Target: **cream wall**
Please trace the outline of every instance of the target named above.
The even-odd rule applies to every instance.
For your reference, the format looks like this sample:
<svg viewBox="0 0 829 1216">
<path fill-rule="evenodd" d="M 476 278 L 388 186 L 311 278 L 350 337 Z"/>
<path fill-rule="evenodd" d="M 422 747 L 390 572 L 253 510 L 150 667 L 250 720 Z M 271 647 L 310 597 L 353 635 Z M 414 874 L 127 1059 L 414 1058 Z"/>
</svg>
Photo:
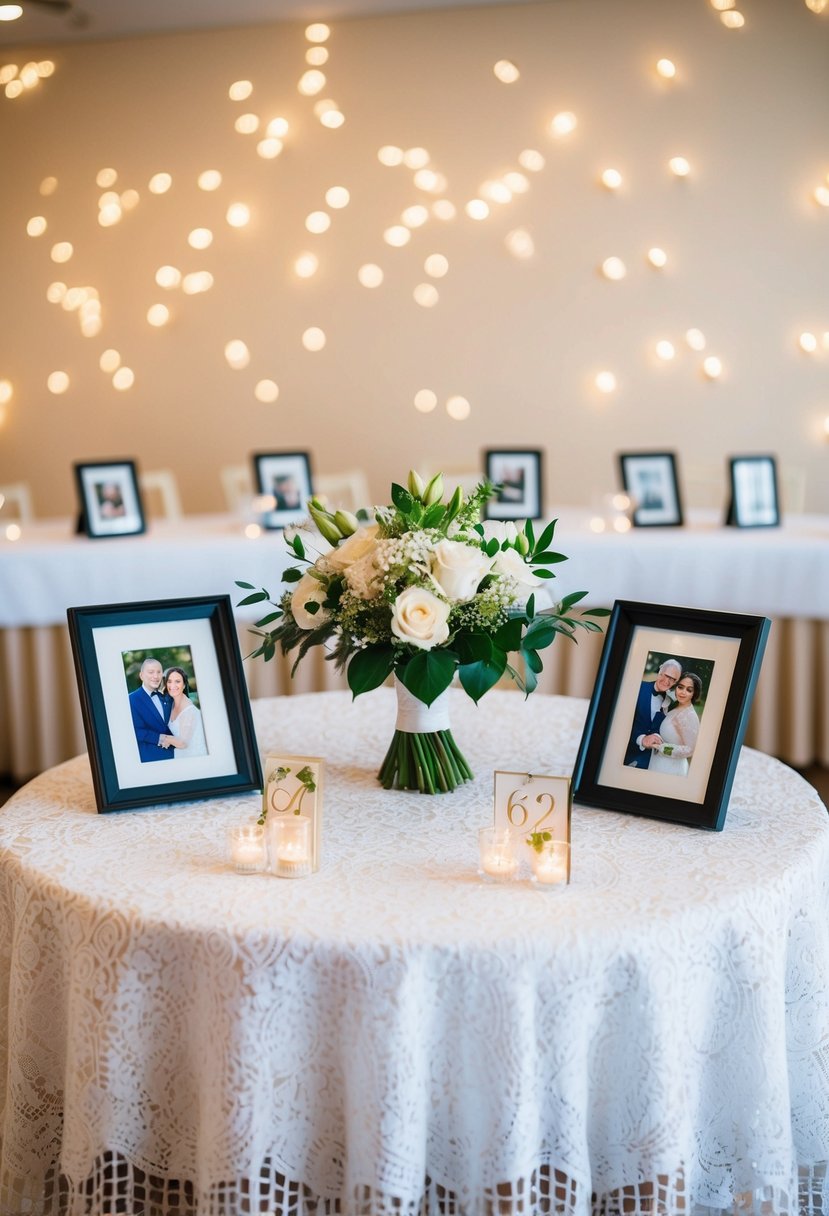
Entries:
<svg viewBox="0 0 829 1216">
<path fill-rule="evenodd" d="M 38 515 L 66 514 L 74 507 L 71 460 L 135 456 L 142 468 L 175 468 L 188 512 L 222 509 L 219 469 L 257 450 L 309 448 L 320 472 L 362 465 L 378 501 L 410 465 L 469 468 L 484 446 L 537 446 L 546 450 L 547 507 L 584 502 L 614 484 L 616 451 L 672 448 L 684 472 L 722 477 L 729 452 L 768 451 L 807 475 L 807 509 L 829 511 L 825 417 L 829 412 L 829 348 L 808 356 L 797 347 L 800 332 L 829 333 L 829 212 L 811 197 L 829 170 L 829 13 L 817 17 L 799 0 L 745 0 L 746 28 L 728 31 L 706 0 L 557 0 L 547 3 L 353 19 L 332 24 L 326 90 L 347 117 L 340 130 L 323 129 L 296 87 L 308 46 L 301 23 L 24 50 L 0 61 L 52 58 L 55 74 L 14 100 L 0 94 L 2 302 L 0 377 L 14 388 L 0 428 L 0 483 L 28 479 Z M 411 170 L 380 165 L 376 151 L 385 144 L 426 147 L 459 214 L 450 223 L 431 217 L 401 250 L 384 245 L 382 234 L 410 204 L 434 200 L 414 187 Z M 525 192 L 477 223 L 462 210 L 483 182 L 514 168 L 527 147 L 547 158 Z M 81 337 L 78 315 L 46 301 L 46 288 L 55 280 L 98 289 L 104 327 L 96 337 Z M 233 121 L 244 111 L 291 122 L 283 153 L 269 162 L 256 155 L 257 136 L 236 134 Z M 98 225 L 96 173 L 106 166 L 118 170 L 116 190 L 137 189 L 140 203 L 112 228 Z M 214 274 L 212 291 L 192 297 L 158 288 L 153 277 L 163 263 Z M 352 200 L 322 236 L 308 234 L 303 222 L 333 184 L 347 186 Z M 428 253 L 449 258 L 436 307 L 424 309 L 412 299 Z M 682 335 L 699 327 L 725 367 L 720 381 L 707 381 Z M 118 393 L 97 364 L 105 348 L 116 348 L 136 376 L 131 390 Z M 504 245 L 516 227 L 531 233 L 536 256 L 519 262 Z M 252 362 L 241 372 L 228 367 L 223 348 L 234 337 L 247 342 Z M 319 255 L 319 271 L 308 281 L 296 278 L 292 261 L 306 249 Z M 567 139 L 552 138 L 549 119 L 572 109 L 579 125 Z M 251 224 L 232 230 L 223 217 L 233 200 L 251 206 Z M 202 254 L 188 248 L 187 233 L 197 225 L 213 229 L 214 244 Z M 623 258 L 629 274 L 615 284 L 596 269 L 609 254 Z M 362 288 L 355 273 L 367 261 L 386 272 L 379 290 Z M 501 85 L 491 68 L 502 57 L 519 65 L 520 81 Z M 625 186 L 614 196 L 596 182 L 608 165 L 622 170 Z M 324 351 L 304 351 L 300 335 L 311 325 L 326 331 Z M 258 403 L 252 389 L 264 377 L 280 386 L 276 404 Z M 677 359 L 658 367 L 651 349 L 663 337 L 676 343 Z M 219 168 L 224 184 L 212 195 L 197 189 L 197 174 Z M 468 420 L 450 419 L 444 402 L 455 393 L 470 401 Z M 153 330 L 145 313 L 157 301 L 171 308 L 170 324 Z M 616 373 L 617 393 L 602 397 L 592 382 L 602 368 Z M 174 177 L 170 193 L 153 197 L 146 183 L 159 170 Z M 74 257 L 61 267 L 49 260 L 54 241 L 73 242 Z M 50 395 L 45 378 L 56 369 L 71 376 L 66 394 Z M 242 77 L 255 85 L 249 101 L 232 102 L 227 87 Z M 679 181 L 666 168 L 671 155 L 687 156 L 693 174 Z M 433 389 L 439 406 L 427 415 L 413 408 L 414 394 Z M 678 78 L 669 84 L 654 74 L 660 55 L 675 60 Z M 644 257 L 654 243 L 669 253 L 668 267 L 656 272 Z M 49 222 L 44 236 L 29 238 L 25 223 L 37 214 Z M 59 179 L 56 193 L 42 198 L 38 186 L 48 174 Z"/>
</svg>

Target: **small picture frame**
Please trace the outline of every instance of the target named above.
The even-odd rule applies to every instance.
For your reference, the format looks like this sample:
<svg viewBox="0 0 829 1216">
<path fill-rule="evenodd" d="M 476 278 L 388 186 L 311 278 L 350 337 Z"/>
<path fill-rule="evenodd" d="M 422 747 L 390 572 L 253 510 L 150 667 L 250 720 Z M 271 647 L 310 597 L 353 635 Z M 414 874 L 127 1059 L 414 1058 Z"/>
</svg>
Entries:
<svg viewBox="0 0 829 1216">
<path fill-rule="evenodd" d="M 671 453 L 640 452 L 636 453 L 619 453 L 618 458 L 623 488 L 630 497 L 633 505 L 632 522 L 635 527 L 675 527 L 683 525 L 683 516 L 675 455 Z"/>
<path fill-rule="evenodd" d="M 718 831 L 723 828 L 732 784 L 771 623 L 764 617 L 622 601 L 616 601 L 609 620 L 601 660 L 574 769 L 574 802 Z"/>
<path fill-rule="evenodd" d="M 778 526 L 780 521 L 777 470 L 774 455 L 750 455 L 729 458 L 730 499 L 725 525 L 745 528 Z"/>
<path fill-rule="evenodd" d="M 133 460 L 113 460 L 94 462 L 80 462 L 73 465 L 79 499 L 79 512 L 78 531 L 93 539 L 117 537 L 142 534 L 146 531 L 145 513 L 139 486 L 136 465 Z"/>
<path fill-rule="evenodd" d="M 262 773 L 230 597 L 222 596 L 69 608 L 67 617 L 98 812 L 129 810 L 262 789 Z"/>
<path fill-rule="evenodd" d="M 500 487 L 496 495 L 484 506 L 484 518 L 496 520 L 512 520 L 539 519 L 542 514 L 542 454 L 540 450 L 523 449 L 519 450 L 488 450 L 484 452 L 485 477 Z"/>
<path fill-rule="evenodd" d="M 571 842 L 572 782 L 569 776 L 540 775 L 509 771 L 494 771 L 494 824 L 497 835 L 509 834 L 517 846 L 518 858 L 531 866 L 533 855 L 545 839 Z M 567 879 L 569 883 L 570 872 L 568 851 Z"/>
<path fill-rule="evenodd" d="M 258 494 L 274 504 L 263 511 L 262 524 L 269 529 L 281 529 L 300 522 L 308 516 L 307 501 L 314 495 L 310 459 L 308 452 L 272 452 L 268 453 L 255 453 L 252 458 Z"/>
<path fill-rule="evenodd" d="M 316 872 L 320 866 L 324 762 L 321 757 L 287 755 L 281 756 L 269 754 L 264 758 L 264 774 L 262 819 L 267 827 L 279 816 L 305 816 L 310 819 L 311 863 L 311 872 Z"/>
</svg>

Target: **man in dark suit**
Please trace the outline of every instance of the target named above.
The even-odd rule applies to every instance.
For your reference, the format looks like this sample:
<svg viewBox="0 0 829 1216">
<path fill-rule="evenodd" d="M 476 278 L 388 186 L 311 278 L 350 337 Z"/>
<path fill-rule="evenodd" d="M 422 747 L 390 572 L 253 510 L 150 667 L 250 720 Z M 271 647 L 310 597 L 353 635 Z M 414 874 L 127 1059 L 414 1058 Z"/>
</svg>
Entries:
<svg viewBox="0 0 829 1216">
<path fill-rule="evenodd" d="M 631 733 L 624 760 L 625 765 L 645 769 L 649 767 L 652 752 L 649 744 L 658 741 L 659 731 L 666 713 L 673 706 L 667 695 L 681 677 L 682 667 L 678 660 L 668 659 L 661 665 L 654 681 L 644 680 L 640 686 Z"/>
<path fill-rule="evenodd" d="M 156 658 L 148 657 L 143 662 L 140 670 L 141 686 L 129 695 L 130 706 L 141 762 L 173 759 L 176 751 L 167 745 L 169 717 L 172 707 L 172 699 L 159 691 L 163 676 L 161 663 Z"/>
</svg>

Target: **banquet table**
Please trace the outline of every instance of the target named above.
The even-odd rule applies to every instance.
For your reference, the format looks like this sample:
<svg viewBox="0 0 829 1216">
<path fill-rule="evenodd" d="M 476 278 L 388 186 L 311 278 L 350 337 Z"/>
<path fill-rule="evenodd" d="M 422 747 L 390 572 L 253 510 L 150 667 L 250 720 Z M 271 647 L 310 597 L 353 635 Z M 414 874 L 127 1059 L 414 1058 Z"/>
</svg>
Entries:
<svg viewBox="0 0 829 1216">
<path fill-rule="evenodd" d="M 449 795 L 382 791 L 373 777 L 394 723 L 394 693 L 382 688 L 351 703 L 342 691 L 262 700 L 253 705 L 260 750 L 325 756 L 322 868 L 302 880 L 234 873 L 224 855 L 228 826 L 258 814 L 259 794 L 97 816 L 87 758 L 78 757 L 33 779 L 0 810 L 0 1075 L 3 1079 L 0 1209 L 5 1216 L 239 1216 L 243 1213 L 361 1216 L 508 1216 L 725 1212 L 829 1216 L 829 817 L 813 789 L 777 760 L 743 748 L 723 832 L 712 833 L 613 812 L 573 808 L 571 885 L 547 890 L 522 882 L 487 884 L 476 875 L 476 829 L 492 818 L 492 770 L 570 773 L 587 707 L 584 700 L 491 692 L 476 709 L 457 689 L 451 692 L 454 734 L 478 776 Z"/>
<path fill-rule="evenodd" d="M 609 606 L 620 599 L 765 615 L 774 619 L 747 736 L 747 743 L 801 768 L 816 762 L 829 765 L 829 516 L 788 516 L 780 529 L 726 529 L 712 511 L 690 511 L 684 528 L 638 528 L 621 535 L 608 526 L 601 534 L 591 530 L 591 511 L 561 506 L 554 547 L 568 555 L 568 561 L 556 567 L 555 594 L 588 590 L 587 606 Z M 236 586 L 237 579 L 278 592 L 281 573 L 292 561 L 280 533 L 264 531 L 248 538 L 242 518 L 226 515 L 155 521 L 145 535 L 99 540 L 74 535 L 69 520 L 44 521 L 24 526 L 20 539 L 12 543 L 0 536 L 0 771 L 20 780 L 73 755 L 85 747 L 76 682 L 65 620 L 68 606 L 228 594 L 236 605 L 243 595 Z M 245 664 L 251 696 L 265 696 L 345 687 L 319 647 L 306 657 L 292 680 L 289 659 Z M 583 636 L 578 647 L 559 643 L 545 654 L 540 691 L 585 696 L 592 691 L 602 638 Z M 257 608 L 236 610 L 242 654 L 255 648 L 248 628 L 260 613 Z"/>
</svg>

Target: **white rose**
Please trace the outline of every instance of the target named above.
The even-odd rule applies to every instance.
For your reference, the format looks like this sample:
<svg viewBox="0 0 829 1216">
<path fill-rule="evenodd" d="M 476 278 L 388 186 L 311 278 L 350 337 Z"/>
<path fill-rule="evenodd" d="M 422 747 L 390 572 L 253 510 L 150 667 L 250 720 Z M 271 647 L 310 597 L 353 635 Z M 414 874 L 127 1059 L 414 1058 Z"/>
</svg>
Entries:
<svg viewBox="0 0 829 1216">
<path fill-rule="evenodd" d="M 303 629 L 316 629 L 329 618 L 329 612 L 321 606 L 327 595 L 327 590 L 324 584 L 307 572 L 296 585 L 291 598 L 291 611 L 298 626 Z M 313 614 L 306 610 L 305 603 L 314 602 L 320 605 L 319 610 Z"/>
<path fill-rule="evenodd" d="M 492 560 L 477 547 L 457 541 L 445 540 L 437 544 L 431 554 L 431 572 L 436 582 L 449 599 L 456 601 L 467 601 L 473 598 L 480 582 L 491 568 Z"/>
<path fill-rule="evenodd" d="M 499 545 L 506 541 L 512 544 L 516 541 L 518 534 L 518 530 L 516 524 L 511 521 L 487 520 L 482 522 L 482 526 L 484 534 L 484 540 L 487 542 L 497 538 Z"/>
<path fill-rule="evenodd" d="M 530 594 L 538 592 L 543 582 L 537 578 L 531 567 L 527 565 L 521 555 L 513 547 L 499 552 L 494 559 L 493 572 L 503 577 L 508 577 L 515 580 L 520 601 L 526 601 Z"/>
<path fill-rule="evenodd" d="M 338 571 L 344 571 L 353 563 L 369 554 L 377 544 L 376 537 L 379 526 L 375 524 L 368 527 L 361 527 L 326 555 L 328 565 Z"/>
<path fill-rule="evenodd" d="M 426 651 L 445 642 L 449 635 L 448 619 L 450 606 L 427 589 L 412 586 L 406 589 L 394 600 L 391 630 L 400 639 Z"/>
</svg>

